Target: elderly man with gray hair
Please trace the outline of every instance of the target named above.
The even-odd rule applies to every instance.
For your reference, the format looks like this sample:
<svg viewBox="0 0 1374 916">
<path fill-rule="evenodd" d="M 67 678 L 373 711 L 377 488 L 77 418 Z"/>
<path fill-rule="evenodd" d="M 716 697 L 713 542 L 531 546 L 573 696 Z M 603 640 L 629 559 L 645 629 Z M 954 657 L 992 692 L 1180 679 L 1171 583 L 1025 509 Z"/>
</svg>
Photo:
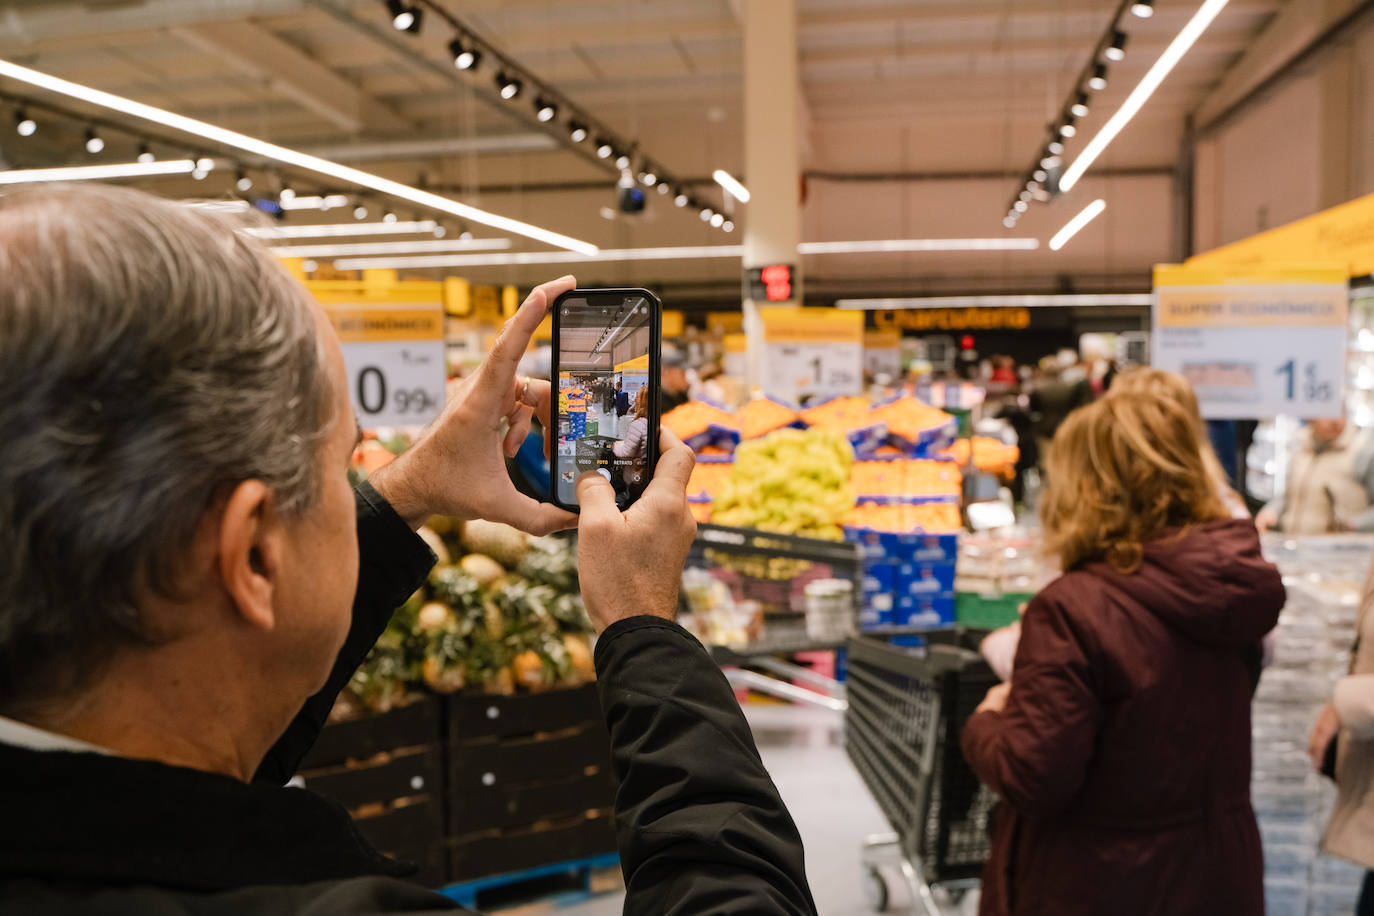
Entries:
<svg viewBox="0 0 1374 916">
<path fill-rule="evenodd" d="M 501 520 L 538 534 L 577 524 L 585 603 L 600 634 L 595 663 L 620 786 L 615 803 L 630 913 L 813 913 L 799 836 L 762 764 L 729 686 L 699 644 L 673 623 L 681 568 L 694 531 L 684 494 L 693 456 L 667 432 L 654 480 L 639 503 L 621 514 L 608 484 L 594 474 L 582 483 L 580 519 L 516 493 L 503 467 L 538 411 L 547 421 L 549 385 L 517 378 L 516 365 L 552 299 L 575 284 L 569 276 L 535 289 L 503 332 L 489 358 L 409 452 L 355 490 L 345 475 L 357 438 L 337 339 L 320 309 L 265 249 L 213 215 L 127 189 L 52 187 L 0 196 L 0 680 L 0 912 L 32 914 L 360 914 L 453 912 L 448 899 L 398 879 L 405 868 L 367 846 L 341 808 L 305 790 L 285 786 L 352 672 L 435 559 L 414 531 L 430 513 Z"/>
</svg>

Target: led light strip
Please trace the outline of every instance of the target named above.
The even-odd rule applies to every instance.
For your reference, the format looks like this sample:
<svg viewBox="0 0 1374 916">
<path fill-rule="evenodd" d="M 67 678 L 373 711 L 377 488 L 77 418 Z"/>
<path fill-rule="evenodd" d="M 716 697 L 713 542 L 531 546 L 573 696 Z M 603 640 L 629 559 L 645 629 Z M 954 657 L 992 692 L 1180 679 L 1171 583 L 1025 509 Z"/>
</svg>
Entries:
<svg viewBox="0 0 1374 916">
<path fill-rule="evenodd" d="M 125 163 L 70 167 L 0 171 L 0 184 L 11 184 L 70 181 L 103 180 L 168 175 L 189 174 L 197 168 L 195 160 L 161 160 L 149 163 Z"/>
<path fill-rule="evenodd" d="M 592 244 L 526 223 L 486 211 L 367 172 L 274 144 L 243 134 L 21 66 L 10 61 L 0 60 L 0 76 L 148 121 L 257 156 L 352 184 L 491 227 L 586 255 L 594 255 L 598 249 Z"/>
<path fill-rule="evenodd" d="M 615 261 L 661 260 L 743 257 L 743 245 L 717 245 L 603 250 L 592 256 L 584 256 L 571 252 L 521 252 L 505 254 L 489 254 L 371 259 L 353 259 L 336 261 L 334 267 L 343 270 L 386 268 L 442 268 Z M 797 251 L 803 255 L 849 253 L 858 253 L 1013 250 L 1036 250 L 1040 244 L 1036 239 L 1015 238 L 1011 239 L 936 239 L 882 240 L 800 243 Z"/>
<path fill-rule="evenodd" d="M 346 244 L 328 244 L 281 246 L 270 249 L 277 257 L 326 258 L 431 252 L 487 251 L 510 249 L 512 242 L 507 238 L 443 241 L 425 241 L 370 242 Z"/>
<path fill-rule="evenodd" d="M 1053 251 L 1058 251 L 1083 228 L 1105 210 L 1106 204 L 1103 199 L 1097 199 L 1088 205 L 1070 220 L 1052 238 L 1049 243 L 1049 248 Z"/>
<path fill-rule="evenodd" d="M 592 256 L 568 251 L 407 257 L 346 259 L 334 261 L 334 266 L 341 270 L 354 270 L 380 268 L 419 268 L 493 266 L 618 261 L 656 260 L 743 257 L 743 246 L 739 245 L 622 249 L 605 249 Z"/>
<path fill-rule="evenodd" d="M 723 169 L 716 169 L 713 174 L 713 179 L 726 191 L 742 203 L 748 203 L 751 198 L 751 194 L 741 182 Z"/>
<path fill-rule="evenodd" d="M 865 299 L 842 299 L 835 302 L 838 308 L 860 310 L 893 310 L 939 308 L 996 307 L 1045 307 L 1150 306 L 1153 302 L 1153 293 L 1128 293 L 1118 294 L 1104 293 L 1100 294 L 1047 294 L 959 296 Z"/>
<path fill-rule="evenodd" d="M 430 220 L 423 221 L 321 224 L 312 225 L 261 227 L 247 228 L 241 231 L 258 238 L 269 239 L 317 238 L 401 234 L 431 234 L 438 226 L 437 222 Z"/>
<path fill-rule="evenodd" d="M 297 196 L 290 199 L 282 199 L 279 205 L 285 210 L 325 210 L 347 206 L 350 199 L 345 195 L 339 194 L 324 196 Z"/>
<path fill-rule="evenodd" d="M 1059 186 L 1063 193 L 1072 189 L 1090 166 L 1095 162 L 1108 146 L 1140 110 L 1180 60 L 1227 5 L 1228 0 L 1206 0 L 1148 71 L 1120 107 L 1061 176 Z"/>
<path fill-rule="evenodd" d="M 800 254 L 831 254 L 854 253 L 911 252 L 993 251 L 998 250 L 1021 251 L 1037 250 L 1041 244 L 1037 238 L 998 238 L 974 239 L 923 239 L 801 243 L 798 247 Z"/>
</svg>

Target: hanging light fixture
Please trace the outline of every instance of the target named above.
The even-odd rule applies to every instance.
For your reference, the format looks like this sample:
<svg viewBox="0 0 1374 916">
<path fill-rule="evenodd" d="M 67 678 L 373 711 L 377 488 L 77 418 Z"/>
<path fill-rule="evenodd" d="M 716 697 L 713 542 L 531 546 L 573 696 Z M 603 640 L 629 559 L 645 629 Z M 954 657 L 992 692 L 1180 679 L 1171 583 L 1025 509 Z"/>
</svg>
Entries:
<svg viewBox="0 0 1374 916">
<path fill-rule="evenodd" d="M 456 37 L 449 43 L 448 48 L 455 68 L 459 70 L 468 70 L 475 69 L 480 62 L 481 54 L 477 47 L 465 45 L 461 39 Z"/>
<path fill-rule="evenodd" d="M 569 136 L 573 143 L 581 143 L 588 137 L 588 128 L 584 123 L 574 120 L 569 122 Z"/>
<path fill-rule="evenodd" d="M 1115 62 L 1124 61 L 1127 36 L 1124 32 L 1118 30 L 1113 33 L 1112 41 L 1104 51 L 1104 57 L 1108 60 Z"/>
<path fill-rule="evenodd" d="M 85 148 L 88 153 L 93 154 L 99 154 L 105 147 L 105 142 L 96 132 L 93 127 L 87 129 L 85 133 Z"/>
<path fill-rule="evenodd" d="M 1088 87 L 1095 91 L 1100 91 L 1106 88 L 1107 84 L 1107 68 L 1105 64 L 1098 63 L 1094 66 L 1093 75 L 1088 79 Z"/>
<path fill-rule="evenodd" d="M 1136 0 L 1131 7 L 1131 11 L 1134 16 L 1144 19 L 1152 17 L 1154 13 L 1153 0 Z"/>
<path fill-rule="evenodd" d="M 523 89 L 523 82 L 517 78 L 508 76 L 503 70 L 496 75 L 496 83 L 498 87 L 500 96 L 504 99 L 508 101 L 517 97 Z"/>
<path fill-rule="evenodd" d="M 25 109 L 21 108 L 16 111 L 15 116 L 16 132 L 22 137 L 29 137 L 34 135 L 37 130 L 37 124 L 35 120 L 29 116 Z"/>
<path fill-rule="evenodd" d="M 536 98 L 535 103 L 536 117 L 539 122 L 544 123 L 551 121 L 557 116 L 558 110 L 557 106 L 553 103 L 543 98 Z"/>
</svg>

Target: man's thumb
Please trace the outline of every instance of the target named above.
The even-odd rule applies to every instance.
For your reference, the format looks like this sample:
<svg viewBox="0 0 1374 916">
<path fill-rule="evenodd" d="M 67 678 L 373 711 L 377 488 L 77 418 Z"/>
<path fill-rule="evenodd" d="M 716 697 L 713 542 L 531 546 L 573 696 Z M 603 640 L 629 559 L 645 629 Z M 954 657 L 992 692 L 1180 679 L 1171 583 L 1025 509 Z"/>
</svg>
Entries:
<svg viewBox="0 0 1374 916">
<path fill-rule="evenodd" d="M 618 514 L 619 511 L 615 501 L 615 491 L 609 481 L 598 471 L 588 471 L 579 477 L 576 487 L 577 496 L 583 519 L 609 513 Z"/>
</svg>

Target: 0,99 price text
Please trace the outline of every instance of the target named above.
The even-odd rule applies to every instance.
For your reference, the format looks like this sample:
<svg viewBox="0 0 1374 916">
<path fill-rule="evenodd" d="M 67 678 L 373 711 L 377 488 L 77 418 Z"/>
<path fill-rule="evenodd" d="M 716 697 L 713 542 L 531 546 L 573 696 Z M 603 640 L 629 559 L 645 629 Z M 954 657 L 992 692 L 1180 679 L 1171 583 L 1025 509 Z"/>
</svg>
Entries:
<svg viewBox="0 0 1374 916">
<path fill-rule="evenodd" d="M 421 387 L 401 387 L 393 390 L 389 388 L 387 376 L 380 367 L 370 365 L 362 368 L 357 375 L 355 396 L 358 409 L 369 415 L 378 415 L 389 408 L 400 415 L 424 415 L 433 413 L 441 404 L 441 395 Z"/>
</svg>

